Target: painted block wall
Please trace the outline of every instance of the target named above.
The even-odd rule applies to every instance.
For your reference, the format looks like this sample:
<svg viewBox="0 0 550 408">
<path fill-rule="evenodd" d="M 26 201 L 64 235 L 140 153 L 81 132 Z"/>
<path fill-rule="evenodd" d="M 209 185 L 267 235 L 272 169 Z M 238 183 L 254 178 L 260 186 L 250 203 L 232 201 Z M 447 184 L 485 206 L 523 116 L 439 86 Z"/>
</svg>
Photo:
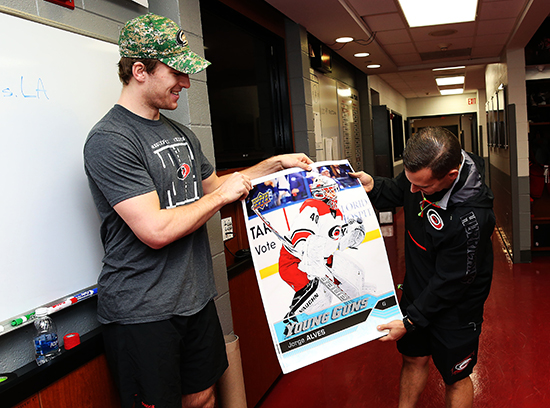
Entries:
<svg viewBox="0 0 550 408">
<path fill-rule="evenodd" d="M 149 9 L 128 0 L 75 0 L 75 9 L 71 10 L 43 0 L 30 1 L 10 0 L 0 0 L 0 11 L 48 20 L 68 26 L 80 32 L 89 33 L 97 38 L 116 43 L 120 29 L 127 20 L 148 12 L 153 12 L 170 18 L 182 26 L 193 50 L 204 56 L 200 15 L 199 0 L 149 0 Z M 189 90 L 181 93 L 178 110 L 171 112 L 165 112 L 168 116 L 190 127 L 198 136 L 207 157 L 215 164 L 214 152 L 205 72 L 191 76 L 191 86 Z M 221 220 L 218 213 L 207 223 L 213 258 L 214 269 L 218 295 L 216 302 L 224 333 L 229 335 L 233 331 L 227 274 L 221 230 Z M 10 372 L 25 365 L 34 359 L 31 343 L 33 334 L 32 327 L 28 325 L 19 329 L 0 336 L 0 372 Z M 96 299 L 68 308 L 55 314 L 55 320 L 60 336 L 76 331 L 82 335 L 91 331 L 99 325 L 96 318 Z M 115 66 L 112 75 L 117 75 Z"/>
</svg>

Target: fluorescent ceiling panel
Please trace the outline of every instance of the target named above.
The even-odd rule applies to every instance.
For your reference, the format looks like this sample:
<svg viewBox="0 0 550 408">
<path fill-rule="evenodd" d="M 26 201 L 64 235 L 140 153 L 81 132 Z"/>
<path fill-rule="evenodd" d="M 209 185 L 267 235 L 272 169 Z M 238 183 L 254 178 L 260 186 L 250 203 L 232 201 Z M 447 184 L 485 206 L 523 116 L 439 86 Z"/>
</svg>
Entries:
<svg viewBox="0 0 550 408">
<path fill-rule="evenodd" d="M 475 21 L 478 0 L 463 0 L 459 1 L 443 0 L 398 0 L 410 27 L 415 27 L 428 26 L 457 23 Z"/>
<path fill-rule="evenodd" d="M 433 71 L 439 71 L 452 70 L 463 69 L 465 68 L 464 64 L 463 66 L 448 67 L 440 68 L 435 68 L 431 70 Z"/>
<path fill-rule="evenodd" d="M 440 94 L 443 95 L 450 95 L 457 94 L 461 94 L 465 91 L 461 88 L 457 89 L 452 89 L 440 90 Z"/>
<path fill-rule="evenodd" d="M 456 85 L 463 84 L 465 80 L 465 76 L 455 76 L 451 77 L 439 77 L 435 78 L 438 86 Z"/>
</svg>

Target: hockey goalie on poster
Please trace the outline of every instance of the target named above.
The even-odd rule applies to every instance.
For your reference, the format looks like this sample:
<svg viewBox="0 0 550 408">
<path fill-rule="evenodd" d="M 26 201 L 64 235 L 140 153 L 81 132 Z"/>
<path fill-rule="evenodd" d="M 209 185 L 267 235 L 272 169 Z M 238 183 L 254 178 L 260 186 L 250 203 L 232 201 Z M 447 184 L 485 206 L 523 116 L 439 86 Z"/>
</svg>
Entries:
<svg viewBox="0 0 550 408">
<path fill-rule="evenodd" d="M 292 224 L 289 240 L 284 240 L 279 259 L 279 276 L 296 291 L 291 304 L 287 319 L 297 314 L 305 313 L 309 315 L 327 308 L 335 301 L 349 301 L 368 291 L 372 293 L 376 290 L 375 286 L 366 282 L 363 267 L 345 254 L 346 249 L 357 249 L 365 237 L 365 229 L 361 218 L 351 219 L 346 222 L 338 206 L 338 196 L 339 186 L 335 179 L 320 174 L 310 186 L 312 197 L 303 202 L 299 214 Z"/>
<path fill-rule="evenodd" d="M 275 346 L 283 372 L 288 372 L 381 336 L 374 328 L 375 324 L 391 320 L 400 315 L 382 239 L 375 214 L 366 195 L 357 181 L 347 174 L 352 170 L 346 161 L 321 163 L 310 173 L 286 170 L 253 182 L 254 186 L 244 207 L 247 214 L 245 218 L 261 295 Z M 378 263 L 377 273 L 372 273 L 372 268 Z"/>
</svg>

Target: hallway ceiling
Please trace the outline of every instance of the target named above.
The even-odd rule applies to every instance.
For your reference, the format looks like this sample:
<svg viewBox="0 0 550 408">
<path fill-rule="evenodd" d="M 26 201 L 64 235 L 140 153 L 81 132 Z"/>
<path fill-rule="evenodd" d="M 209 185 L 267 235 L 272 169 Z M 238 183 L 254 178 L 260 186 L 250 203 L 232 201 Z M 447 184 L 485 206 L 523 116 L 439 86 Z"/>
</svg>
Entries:
<svg viewBox="0 0 550 408">
<path fill-rule="evenodd" d="M 501 62 L 501 54 L 506 47 L 513 49 L 524 48 L 544 20 L 550 13 L 550 0 L 479 0 L 476 20 L 472 22 L 410 28 L 397 0 L 265 0 L 289 18 L 304 27 L 310 33 L 360 70 L 369 75 L 378 75 L 386 82 L 406 98 L 413 98 L 440 95 L 432 69 L 462 65 L 467 67 L 461 71 L 467 75 L 464 86 L 465 93 L 485 88 L 485 68 L 487 64 Z M 335 42 L 336 37 L 353 37 L 356 41 L 344 45 Z M 369 52 L 369 56 L 365 58 L 353 57 L 358 52 Z M 366 68 L 370 64 L 380 64 L 381 68 L 373 69 Z"/>
</svg>

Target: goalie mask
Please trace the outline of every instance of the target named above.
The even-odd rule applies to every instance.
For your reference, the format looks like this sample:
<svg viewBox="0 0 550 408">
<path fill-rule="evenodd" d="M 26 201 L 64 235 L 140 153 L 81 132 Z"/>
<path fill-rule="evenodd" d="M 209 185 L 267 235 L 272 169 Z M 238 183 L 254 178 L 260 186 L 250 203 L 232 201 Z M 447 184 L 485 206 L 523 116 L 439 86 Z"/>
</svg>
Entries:
<svg viewBox="0 0 550 408">
<path fill-rule="evenodd" d="M 335 180 L 329 177 L 323 176 L 317 176 L 313 182 L 310 187 L 313 197 L 316 199 L 324 201 L 328 204 L 331 209 L 336 210 L 337 208 L 337 194 L 339 190 L 339 186 Z"/>
</svg>

